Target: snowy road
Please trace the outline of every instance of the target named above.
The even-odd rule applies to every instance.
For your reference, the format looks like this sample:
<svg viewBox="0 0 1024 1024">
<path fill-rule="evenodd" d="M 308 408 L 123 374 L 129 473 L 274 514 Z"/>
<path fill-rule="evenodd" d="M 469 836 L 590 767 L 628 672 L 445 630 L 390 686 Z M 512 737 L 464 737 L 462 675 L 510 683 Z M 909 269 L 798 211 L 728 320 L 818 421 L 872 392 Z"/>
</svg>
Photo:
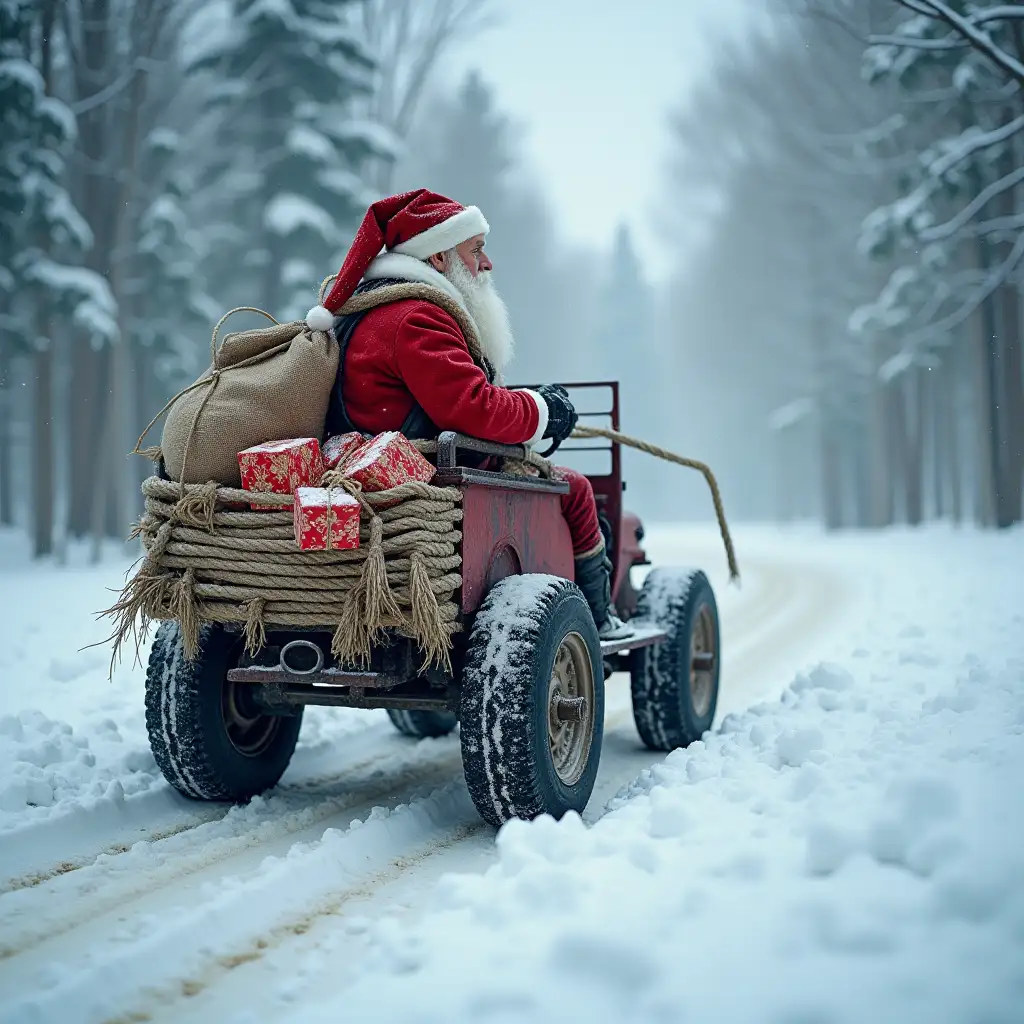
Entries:
<svg viewBox="0 0 1024 1024">
<path fill-rule="evenodd" d="M 341 743 L 331 736 L 300 748 L 280 787 L 244 808 L 191 804 L 158 783 L 126 797 L 81 802 L 3 833 L 0 863 L 0 1022 L 179 1019 L 186 1014 L 219 1021 L 259 1006 L 263 997 L 327 998 L 376 956 L 366 925 L 390 918 L 399 933 L 429 908 L 436 881 L 447 873 L 482 871 L 497 858 L 493 832 L 478 820 L 463 784 L 457 738 L 415 743 L 397 735 L 379 715 L 362 724 L 347 722 Z M 712 573 L 722 611 L 724 665 L 720 713 L 735 712 L 778 692 L 842 623 L 863 596 L 850 571 L 822 561 L 755 551 L 744 558 L 744 588 L 737 592 Z M 642 749 L 632 723 L 626 677 L 609 681 L 605 741 L 599 780 L 585 818 L 599 819 L 612 796 L 660 758 Z M 719 565 L 723 557 L 706 535 L 700 548 L 667 539 L 655 555 L 657 561 Z M 329 945 L 332 970 L 312 969 Z"/>
</svg>

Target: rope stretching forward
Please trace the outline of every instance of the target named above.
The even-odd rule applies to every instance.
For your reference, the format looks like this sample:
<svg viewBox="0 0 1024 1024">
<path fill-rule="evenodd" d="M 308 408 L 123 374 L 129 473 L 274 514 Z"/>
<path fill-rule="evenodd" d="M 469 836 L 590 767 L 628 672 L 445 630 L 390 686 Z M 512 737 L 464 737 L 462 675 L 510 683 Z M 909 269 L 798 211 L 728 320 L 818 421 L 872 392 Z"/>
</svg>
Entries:
<svg viewBox="0 0 1024 1024">
<path fill-rule="evenodd" d="M 577 426 L 573 433 L 573 438 L 604 438 L 635 449 L 672 463 L 700 471 L 707 482 L 711 493 L 720 532 L 726 551 L 731 581 L 739 581 L 740 574 L 731 535 L 726 520 L 723 504 L 717 482 L 709 466 L 702 462 L 684 457 L 653 444 L 617 431 L 587 426 Z"/>
</svg>

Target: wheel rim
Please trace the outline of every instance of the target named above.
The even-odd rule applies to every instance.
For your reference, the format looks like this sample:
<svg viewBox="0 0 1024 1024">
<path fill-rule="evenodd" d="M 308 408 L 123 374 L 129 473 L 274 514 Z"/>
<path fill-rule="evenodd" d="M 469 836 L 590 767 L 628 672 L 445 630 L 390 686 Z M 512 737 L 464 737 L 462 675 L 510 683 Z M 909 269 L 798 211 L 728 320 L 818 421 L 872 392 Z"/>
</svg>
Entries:
<svg viewBox="0 0 1024 1024">
<path fill-rule="evenodd" d="M 281 723 L 280 717 L 266 714 L 255 704 L 251 684 L 224 682 L 222 693 L 222 716 L 227 737 L 235 750 L 246 757 L 258 757 L 269 747 L 276 735 Z"/>
<path fill-rule="evenodd" d="M 549 683 L 548 698 L 548 738 L 553 767 L 559 779 L 566 785 L 574 785 L 583 774 L 588 762 L 594 732 L 595 692 L 594 675 L 589 650 L 582 636 L 574 632 L 564 637 L 556 653 Z"/>
<path fill-rule="evenodd" d="M 698 718 L 704 717 L 709 711 L 713 697 L 718 654 L 716 629 L 710 607 L 703 603 L 699 608 L 690 641 L 690 686 L 693 711 Z"/>
</svg>

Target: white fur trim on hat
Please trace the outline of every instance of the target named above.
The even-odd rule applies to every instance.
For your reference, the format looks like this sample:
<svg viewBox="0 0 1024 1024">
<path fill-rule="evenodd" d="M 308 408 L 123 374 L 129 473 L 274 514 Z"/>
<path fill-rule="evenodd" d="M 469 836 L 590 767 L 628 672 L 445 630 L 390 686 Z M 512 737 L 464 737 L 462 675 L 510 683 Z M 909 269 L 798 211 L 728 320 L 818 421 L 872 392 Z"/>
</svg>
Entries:
<svg viewBox="0 0 1024 1024">
<path fill-rule="evenodd" d="M 532 437 L 525 442 L 528 446 L 533 447 L 537 446 L 543 438 L 544 433 L 547 428 L 549 419 L 549 412 L 547 404 L 542 396 L 537 392 L 527 389 L 516 389 L 523 393 L 529 395 L 534 401 L 537 407 L 539 416 L 538 426 Z"/>
<path fill-rule="evenodd" d="M 310 330 L 326 332 L 333 327 L 335 316 L 327 308 L 322 305 L 316 305 L 309 310 L 306 315 L 305 321 Z"/>
<path fill-rule="evenodd" d="M 451 281 L 427 262 L 410 256 L 395 252 L 389 252 L 376 257 L 363 276 L 363 280 L 377 280 L 390 278 L 406 281 L 428 284 L 443 291 L 466 310 L 465 302 L 460 292 Z"/>
<path fill-rule="evenodd" d="M 477 235 L 489 233 L 489 225 L 480 210 L 473 205 L 463 209 L 458 213 L 418 234 L 390 250 L 394 253 L 412 256 L 423 261 L 435 253 L 444 252 Z"/>
</svg>

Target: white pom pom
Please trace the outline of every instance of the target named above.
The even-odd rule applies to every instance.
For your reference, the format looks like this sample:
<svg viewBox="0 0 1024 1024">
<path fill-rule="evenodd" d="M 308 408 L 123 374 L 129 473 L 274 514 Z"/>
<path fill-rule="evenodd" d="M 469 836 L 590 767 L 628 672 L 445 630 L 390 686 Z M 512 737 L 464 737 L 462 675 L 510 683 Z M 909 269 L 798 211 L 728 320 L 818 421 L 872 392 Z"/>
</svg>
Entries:
<svg viewBox="0 0 1024 1024">
<path fill-rule="evenodd" d="M 332 328 L 334 324 L 334 315 L 325 307 L 320 304 L 311 308 L 306 314 L 305 321 L 310 330 L 315 331 L 322 331 L 326 332 Z"/>
</svg>

